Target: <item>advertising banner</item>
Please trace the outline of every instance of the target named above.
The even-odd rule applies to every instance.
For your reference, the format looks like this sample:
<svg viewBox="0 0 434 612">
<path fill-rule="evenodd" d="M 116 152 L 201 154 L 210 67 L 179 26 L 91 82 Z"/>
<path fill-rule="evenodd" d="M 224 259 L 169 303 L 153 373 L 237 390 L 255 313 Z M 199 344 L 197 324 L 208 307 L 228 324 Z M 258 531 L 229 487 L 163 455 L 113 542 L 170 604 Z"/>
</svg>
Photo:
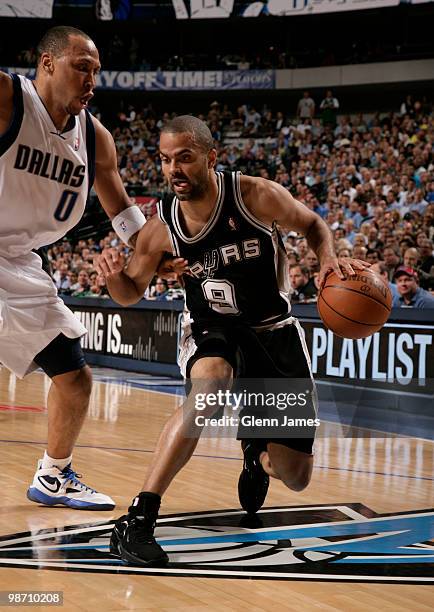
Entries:
<svg viewBox="0 0 434 612">
<path fill-rule="evenodd" d="M 209 91 L 259 89 L 275 89 L 275 70 L 269 70 L 189 71 L 154 71 L 140 72 L 103 70 L 97 77 L 97 88 L 107 90 L 133 90 L 156 91 L 193 91 L 205 90 Z M 17 73 L 30 78 L 34 78 L 35 68 L 2 67 L 0 70 L 9 73 Z"/>
<path fill-rule="evenodd" d="M 239 17 L 245 17 L 249 18 L 263 16 L 289 16 L 306 14 L 306 15 L 347 11 L 384 8 L 399 5 L 402 0 L 270 0 L 245 2 L 247 1 L 221 0 L 173 0 L 172 4 L 177 19 L 203 19 Z M 405 0 L 405 4 L 428 2 L 433 0 Z"/>
<path fill-rule="evenodd" d="M 306 15 L 381 8 L 396 6 L 401 3 L 410 4 L 419 4 L 429 2 L 434 0 L 269 0 L 257 1 L 235 0 L 165 0 L 158 2 L 154 0 L 9 0 L 0 3 L 0 17 L 52 18 L 54 9 L 77 11 L 81 10 L 90 12 L 102 21 L 137 19 L 166 19 L 175 18 L 179 20 L 198 19 L 225 19 L 237 17 L 253 18 L 267 16 L 279 17 L 283 16 Z"/>
<path fill-rule="evenodd" d="M 7 0 L 0 2 L 0 17 L 16 17 L 52 19 L 54 0 Z"/>
<path fill-rule="evenodd" d="M 357 381 L 361 384 L 371 383 L 376 387 L 396 389 L 398 393 L 408 388 L 413 392 L 425 393 L 434 380 L 434 325 L 423 325 L 408 323 L 387 323 L 380 331 L 369 337 L 357 340 L 343 339 L 336 336 L 324 327 L 320 321 L 300 320 L 305 331 L 307 344 L 311 357 L 313 374 L 323 378 L 329 378 L 351 385 Z"/>
<path fill-rule="evenodd" d="M 89 300 L 86 300 L 86 305 L 82 304 L 84 300 L 66 300 L 68 306 L 87 329 L 89 333 L 81 339 L 82 347 L 86 353 L 103 355 L 117 358 L 122 357 L 140 362 L 157 362 L 165 364 L 172 364 L 176 363 L 178 341 L 178 321 L 180 313 L 173 310 L 162 310 L 156 305 L 155 309 L 124 309 L 113 307 L 88 306 Z"/>
<path fill-rule="evenodd" d="M 313 376 L 318 380 L 338 382 L 343 385 L 370 387 L 376 389 L 385 389 L 395 393 L 427 394 L 434 393 L 434 323 L 411 321 L 390 321 L 377 333 L 364 339 L 354 340 L 339 338 L 325 328 L 320 319 L 315 316 L 303 317 L 301 306 L 295 313 L 299 318 L 305 333 L 306 343 L 311 359 Z M 134 308 L 122 309 L 113 303 L 107 304 L 102 300 L 67 298 L 64 300 L 89 331 L 88 336 L 82 339 L 82 346 L 86 352 L 110 356 L 175 365 L 177 360 L 179 333 L 183 302 L 145 302 Z"/>
</svg>

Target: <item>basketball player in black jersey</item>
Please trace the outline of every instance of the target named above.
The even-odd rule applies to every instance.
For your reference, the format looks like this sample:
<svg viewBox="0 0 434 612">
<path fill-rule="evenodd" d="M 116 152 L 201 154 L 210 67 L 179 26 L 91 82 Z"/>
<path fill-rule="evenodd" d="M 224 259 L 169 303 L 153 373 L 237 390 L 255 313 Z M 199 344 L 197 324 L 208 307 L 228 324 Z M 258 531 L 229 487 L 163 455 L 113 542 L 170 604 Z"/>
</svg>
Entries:
<svg viewBox="0 0 434 612">
<path fill-rule="evenodd" d="M 181 344 L 180 365 L 191 389 L 186 401 L 169 420 L 161 433 L 143 489 L 134 500 L 127 515 L 119 519 L 114 528 L 111 544 L 112 552 L 128 562 L 148 565 L 167 562 L 167 555 L 154 539 L 153 533 L 162 495 L 178 472 L 190 460 L 198 440 L 190 434 L 197 413 L 193 399 L 198 391 L 211 393 L 223 388 L 230 388 L 235 378 L 286 378 L 311 379 L 310 367 L 299 324 L 289 313 L 287 260 L 276 226 L 280 224 L 305 236 L 321 262 L 320 281 L 332 269 L 342 278 L 344 271 L 351 275 L 367 265 L 351 258 L 338 261 L 334 250 L 332 235 L 322 219 L 292 197 L 286 189 L 271 181 L 228 172 L 215 173 L 216 151 L 207 125 L 195 117 L 182 115 L 163 127 L 160 140 L 160 153 L 163 171 L 174 193 L 159 203 L 158 212 L 140 231 L 133 256 L 126 267 L 123 259 L 111 249 L 103 252 L 97 263 L 98 270 L 105 276 L 111 296 L 122 305 L 134 304 L 142 297 L 165 251 L 188 260 L 190 273 L 185 275 L 186 303 L 189 314 Z M 270 476 L 280 479 L 289 488 L 298 492 L 309 484 L 313 465 L 313 435 L 309 438 L 243 440 L 244 463 L 239 482 L 240 501 L 246 512 L 256 512 L 264 502 Z M 315 415 L 312 401 L 306 408 L 307 417 Z M 203 413 L 210 417 L 217 409 L 209 405 Z"/>
</svg>

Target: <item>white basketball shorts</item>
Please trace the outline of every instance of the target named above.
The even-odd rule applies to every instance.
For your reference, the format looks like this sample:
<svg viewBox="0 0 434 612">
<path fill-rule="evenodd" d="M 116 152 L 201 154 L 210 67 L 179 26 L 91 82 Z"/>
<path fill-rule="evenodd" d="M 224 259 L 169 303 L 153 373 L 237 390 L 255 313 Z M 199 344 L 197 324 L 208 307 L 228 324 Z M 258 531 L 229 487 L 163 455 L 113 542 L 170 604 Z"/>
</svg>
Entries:
<svg viewBox="0 0 434 612">
<path fill-rule="evenodd" d="M 51 278 L 42 268 L 42 261 L 36 253 L 31 253 L 15 258 L 5 258 L 0 255 L 0 362 L 21 378 L 38 367 L 33 360 L 36 355 L 61 333 L 70 338 L 77 338 L 86 334 L 86 329 L 57 295 L 57 290 Z"/>
</svg>

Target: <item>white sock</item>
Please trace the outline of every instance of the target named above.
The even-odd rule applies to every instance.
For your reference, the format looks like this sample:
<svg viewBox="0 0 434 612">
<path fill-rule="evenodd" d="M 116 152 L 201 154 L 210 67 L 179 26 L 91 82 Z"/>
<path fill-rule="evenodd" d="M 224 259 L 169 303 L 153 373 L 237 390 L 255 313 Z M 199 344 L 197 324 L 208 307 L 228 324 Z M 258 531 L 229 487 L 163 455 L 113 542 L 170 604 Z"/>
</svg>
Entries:
<svg viewBox="0 0 434 612">
<path fill-rule="evenodd" d="M 72 460 L 72 455 L 68 457 L 62 459 L 58 459 L 50 457 L 45 450 L 44 455 L 42 462 L 42 469 L 48 469 L 56 467 L 62 471 L 66 466 L 70 464 Z"/>
</svg>

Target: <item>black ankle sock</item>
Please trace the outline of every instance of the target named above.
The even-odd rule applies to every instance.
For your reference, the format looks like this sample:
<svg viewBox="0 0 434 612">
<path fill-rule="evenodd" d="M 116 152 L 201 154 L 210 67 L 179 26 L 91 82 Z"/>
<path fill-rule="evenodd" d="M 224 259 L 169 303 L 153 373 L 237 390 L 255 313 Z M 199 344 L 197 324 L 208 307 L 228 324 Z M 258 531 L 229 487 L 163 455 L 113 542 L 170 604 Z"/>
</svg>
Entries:
<svg viewBox="0 0 434 612">
<path fill-rule="evenodd" d="M 150 492 L 140 492 L 133 500 L 131 505 L 128 509 L 128 513 L 131 517 L 138 516 L 144 516 L 149 517 L 154 520 L 156 520 L 161 503 L 161 499 L 160 495 Z"/>
</svg>

